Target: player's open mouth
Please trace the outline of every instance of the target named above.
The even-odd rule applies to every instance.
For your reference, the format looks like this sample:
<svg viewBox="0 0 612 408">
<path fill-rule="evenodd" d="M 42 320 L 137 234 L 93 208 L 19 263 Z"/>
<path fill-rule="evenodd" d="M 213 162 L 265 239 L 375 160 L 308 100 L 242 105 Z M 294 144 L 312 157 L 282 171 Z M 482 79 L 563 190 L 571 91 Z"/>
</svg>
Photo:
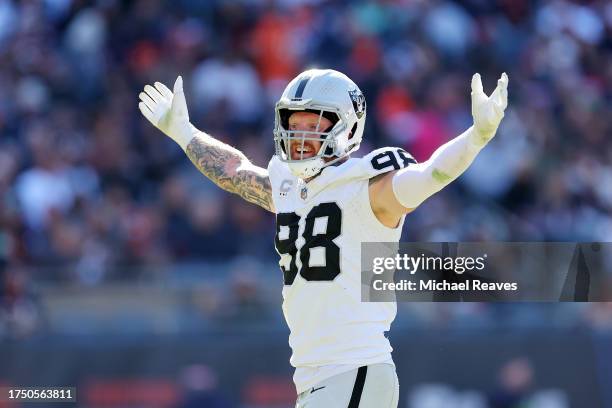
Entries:
<svg viewBox="0 0 612 408">
<path fill-rule="evenodd" d="M 305 143 L 303 147 L 302 148 L 301 143 L 297 145 L 299 146 L 294 146 L 292 150 L 293 154 L 292 155 L 294 160 L 297 159 L 304 159 L 312 157 L 316 154 L 315 150 L 313 147 L 306 144 Z"/>
</svg>

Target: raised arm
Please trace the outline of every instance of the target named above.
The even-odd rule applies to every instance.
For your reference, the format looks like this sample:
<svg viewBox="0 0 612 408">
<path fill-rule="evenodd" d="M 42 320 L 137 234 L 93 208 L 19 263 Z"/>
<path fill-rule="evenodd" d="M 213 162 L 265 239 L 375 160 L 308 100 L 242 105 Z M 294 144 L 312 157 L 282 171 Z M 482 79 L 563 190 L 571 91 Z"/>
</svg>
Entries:
<svg viewBox="0 0 612 408">
<path fill-rule="evenodd" d="M 507 104 L 507 92 L 508 76 L 504 73 L 498 81 L 498 85 L 489 98 L 484 93 L 479 73 L 472 77 L 472 112 L 474 123 L 470 128 L 460 135 L 438 148 L 428 160 L 385 175 L 379 179 L 372 182 L 370 186 L 370 199 L 374 212 L 383 223 L 391 226 L 397 223 L 402 215 L 411 211 L 432 195 L 439 191 L 462 174 L 469 166 L 483 147 L 492 139 L 503 117 Z"/>
<path fill-rule="evenodd" d="M 241 151 L 221 142 L 202 132 L 198 132 L 187 145 L 186 153 L 196 167 L 207 177 L 224 190 L 237 194 L 247 201 L 256 204 L 270 212 L 274 212 L 270 182 L 267 170 L 251 163 Z"/>
<path fill-rule="evenodd" d="M 274 213 L 274 207 L 271 194 L 271 187 L 267 170 L 252 164 L 242 152 L 200 131 L 190 124 L 187 106 L 182 85 L 182 79 L 179 75 L 174 85 L 174 93 L 161 83 L 157 82 L 152 86 L 147 84 L 140 94 L 139 110 L 151 123 L 181 146 L 195 166 L 207 177 L 224 190 L 240 195 L 244 199 Z"/>
</svg>

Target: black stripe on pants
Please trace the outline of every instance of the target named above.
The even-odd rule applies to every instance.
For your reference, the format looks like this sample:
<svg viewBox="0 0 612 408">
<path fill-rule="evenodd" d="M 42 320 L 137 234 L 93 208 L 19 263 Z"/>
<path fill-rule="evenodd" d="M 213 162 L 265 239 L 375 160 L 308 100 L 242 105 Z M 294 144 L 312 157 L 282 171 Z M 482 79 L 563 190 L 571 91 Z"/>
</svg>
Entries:
<svg viewBox="0 0 612 408">
<path fill-rule="evenodd" d="M 367 366 L 361 366 L 358 370 L 354 386 L 348 408 L 358 408 L 363 390 L 365 382 L 367 371 Z"/>
</svg>

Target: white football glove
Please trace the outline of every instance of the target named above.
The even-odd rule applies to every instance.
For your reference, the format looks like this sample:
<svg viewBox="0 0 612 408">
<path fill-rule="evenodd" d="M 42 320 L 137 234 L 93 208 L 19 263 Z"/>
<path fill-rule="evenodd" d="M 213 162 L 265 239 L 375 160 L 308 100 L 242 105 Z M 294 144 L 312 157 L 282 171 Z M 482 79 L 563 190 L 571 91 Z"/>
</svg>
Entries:
<svg viewBox="0 0 612 408">
<path fill-rule="evenodd" d="M 472 114 L 474 122 L 474 142 L 480 146 L 484 146 L 488 141 L 492 139 L 501 121 L 504 116 L 504 112 L 507 106 L 507 93 L 508 77 L 506 73 L 503 73 L 498 81 L 497 87 L 489 97 L 484 93 L 480 75 L 477 73 L 473 75 L 471 84 Z"/>
<path fill-rule="evenodd" d="M 144 91 L 139 94 L 140 102 L 138 106 L 142 114 L 156 127 L 180 145 L 184 151 L 195 134 L 190 123 L 188 111 L 182 84 L 182 77 L 178 76 L 174 85 L 174 92 L 170 91 L 165 85 L 159 82 L 155 82 L 155 86 L 147 85 L 144 87 Z"/>
</svg>

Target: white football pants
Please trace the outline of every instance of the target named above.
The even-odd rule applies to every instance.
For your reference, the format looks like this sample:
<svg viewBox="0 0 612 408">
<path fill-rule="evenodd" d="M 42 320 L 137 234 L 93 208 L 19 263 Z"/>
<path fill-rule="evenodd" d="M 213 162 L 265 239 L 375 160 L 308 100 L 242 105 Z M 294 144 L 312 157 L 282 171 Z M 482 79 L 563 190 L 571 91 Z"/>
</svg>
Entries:
<svg viewBox="0 0 612 408">
<path fill-rule="evenodd" d="M 362 367 L 331 377 L 319 383 L 313 387 L 299 394 L 297 400 L 295 408 L 397 408 L 399 396 L 399 385 L 395 367 L 390 364 L 382 363 Z"/>
</svg>

